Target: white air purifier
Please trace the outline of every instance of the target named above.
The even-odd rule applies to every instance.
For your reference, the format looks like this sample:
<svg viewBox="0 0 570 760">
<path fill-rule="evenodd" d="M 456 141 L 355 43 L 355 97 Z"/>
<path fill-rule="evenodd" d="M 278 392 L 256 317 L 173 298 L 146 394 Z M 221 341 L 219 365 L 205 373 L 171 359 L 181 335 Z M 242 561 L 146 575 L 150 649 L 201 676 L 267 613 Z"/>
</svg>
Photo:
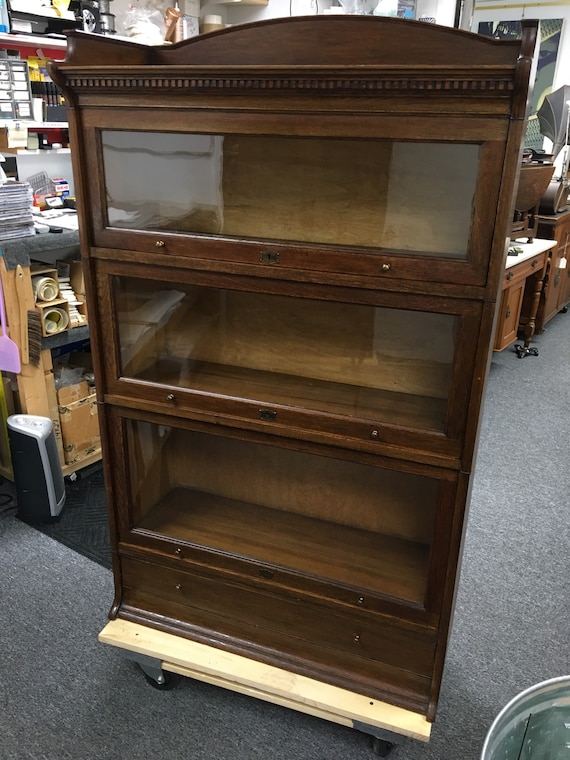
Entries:
<svg viewBox="0 0 570 760">
<path fill-rule="evenodd" d="M 17 494 L 18 516 L 25 521 L 36 522 L 47 522 L 57 519 L 61 513 L 66 499 L 65 484 L 61 464 L 58 453 L 52 421 L 46 417 L 22 414 L 8 416 L 7 423 L 15 485 Z"/>
</svg>

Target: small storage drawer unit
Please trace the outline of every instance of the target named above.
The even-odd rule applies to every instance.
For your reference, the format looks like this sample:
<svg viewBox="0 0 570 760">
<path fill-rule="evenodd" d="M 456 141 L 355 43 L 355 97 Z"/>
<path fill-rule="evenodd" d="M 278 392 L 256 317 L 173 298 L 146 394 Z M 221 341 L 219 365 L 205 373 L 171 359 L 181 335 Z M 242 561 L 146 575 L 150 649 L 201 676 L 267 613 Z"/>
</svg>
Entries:
<svg viewBox="0 0 570 760">
<path fill-rule="evenodd" d="M 32 99 L 27 61 L 23 60 L 17 60 L 1 59 L 0 64 L 0 119 L 11 120 L 32 120 Z"/>
<path fill-rule="evenodd" d="M 366 701 L 366 712 L 389 707 L 391 714 L 376 723 L 401 728 L 394 715 L 414 716 L 412 735 L 426 737 L 435 716 L 451 619 L 485 378 L 492 346 L 494 315 L 504 270 L 536 30 L 535 22 L 523 22 L 522 41 L 500 42 L 457 30 L 397 19 L 351 16 L 279 19 L 247 24 L 161 49 L 70 32 L 67 59 L 49 69 L 68 101 L 76 186 L 80 188 L 82 237 L 112 535 L 116 592 L 110 618 L 270 667 Z M 259 682 L 254 691 L 260 696 L 271 686 Z"/>
</svg>

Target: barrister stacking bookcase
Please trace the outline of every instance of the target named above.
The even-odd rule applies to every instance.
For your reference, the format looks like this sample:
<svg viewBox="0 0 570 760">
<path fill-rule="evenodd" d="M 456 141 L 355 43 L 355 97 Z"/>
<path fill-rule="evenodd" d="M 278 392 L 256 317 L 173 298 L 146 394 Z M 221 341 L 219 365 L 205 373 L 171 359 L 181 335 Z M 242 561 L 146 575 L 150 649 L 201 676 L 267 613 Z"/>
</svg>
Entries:
<svg viewBox="0 0 570 760">
<path fill-rule="evenodd" d="M 71 32 L 66 60 L 50 69 L 68 101 L 76 189 L 80 199 L 81 243 L 87 276 L 117 593 L 102 640 L 158 659 L 161 670 L 177 670 L 377 733 L 383 727 L 427 739 L 436 708 L 450 627 L 495 311 L 512 217 L 537 23 L 525 21 L 521 41 L 499 42 L 458 30 L 399 19 L 350 16 L 284 18 L 246 24 L 170 46 L 154 47 Z"/>
</svg>

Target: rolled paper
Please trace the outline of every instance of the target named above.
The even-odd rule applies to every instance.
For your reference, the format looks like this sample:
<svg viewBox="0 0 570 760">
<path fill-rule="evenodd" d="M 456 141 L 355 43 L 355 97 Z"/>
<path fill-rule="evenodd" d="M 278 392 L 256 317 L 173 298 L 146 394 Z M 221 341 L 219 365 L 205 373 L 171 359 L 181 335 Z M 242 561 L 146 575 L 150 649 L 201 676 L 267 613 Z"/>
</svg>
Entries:
<svg viewBox="0 0 570 760">
<path fill-rule="evenodd" d="M 46 311 L 44 318 L 45 331 L 49 334 L 54 334 L 66 330 L 69 324 L 69 319 L 67 313 L 63 308 L 54 307 Z"/>
<path fill-rule="evenodd" d="M 59 289 L 58 282 L 52 277 L 37 275 L 39 276 L 32 277 L 32 285 L 36 302 L 37 301 L 43 301 L 45 302 L 55 300 L 59 295 Z"/>
</svg>

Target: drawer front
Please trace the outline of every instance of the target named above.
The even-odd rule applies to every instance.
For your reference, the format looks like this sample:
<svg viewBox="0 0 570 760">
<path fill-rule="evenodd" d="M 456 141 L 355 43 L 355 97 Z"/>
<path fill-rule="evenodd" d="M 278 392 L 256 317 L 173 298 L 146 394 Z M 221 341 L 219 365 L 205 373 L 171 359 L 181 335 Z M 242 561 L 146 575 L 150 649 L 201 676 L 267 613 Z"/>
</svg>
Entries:
<svg viewBox="0 0 570 760">
<path fill-rule="evenodd" d="M 385 678 L 387 669 L 404 684 L 416 680 L 429 679 L 434 668 L 435 630 L 407 625 L 385 616 L 372 614 L 325 603 L 311 596 L 278 594 L 236 581 L 231 583 L 225 578 L 183 571 L 123 556 L 121 560 L 123 592 L 123 604 L 131 608 L 174 619 L 203 636 L 226 641 L 234 639 L 237 649 L 247 641 L 260 648 L 273 649 L 279 642 L 279 649 L 291 657 L 313 660 L 326 668 L 342 670 L 348 667 L 368 678 Z"/>
<path fill-rule="evenodd" d="M 545 266 L 547 254 L 544 252 L 525 261 L 508 268 L 503 277 L 503 289 L 509 287 L 518 282 L 525 279 L 531 275 L 541 271 Z"/>
<path fill-rule="evenodd" d="M 104 229 L 95 232 L 93 239 L 97 248 L 123 251 L 125 260 L 129 259 L 129 252 L 160 258 L 169 257 L 174 266 L 179 258 L 190 260 L 196 268 L 213 271 L 235 271 L 240 273 L 291 281 L 343 281 L 398 291 L 406 287 L 421 292 L 433 292 L 433 287 L 442 289 L 442 284 L 481 287 L 485 285 L 486 273 L 483 266 L 467 261 L 447 260 L 443 257 L 427 259 L 411 253 L 403 255 L 395 251 L 383 250 L 373 253 L 359 251 L 338 245 L 329 250 L 322 246 L 274 241 L 246 241 L 238 239 L 215 240 L 175 234 Z M 428 282 L 433 284 L 430 289 L 425 286 Z"/>
</svg>

